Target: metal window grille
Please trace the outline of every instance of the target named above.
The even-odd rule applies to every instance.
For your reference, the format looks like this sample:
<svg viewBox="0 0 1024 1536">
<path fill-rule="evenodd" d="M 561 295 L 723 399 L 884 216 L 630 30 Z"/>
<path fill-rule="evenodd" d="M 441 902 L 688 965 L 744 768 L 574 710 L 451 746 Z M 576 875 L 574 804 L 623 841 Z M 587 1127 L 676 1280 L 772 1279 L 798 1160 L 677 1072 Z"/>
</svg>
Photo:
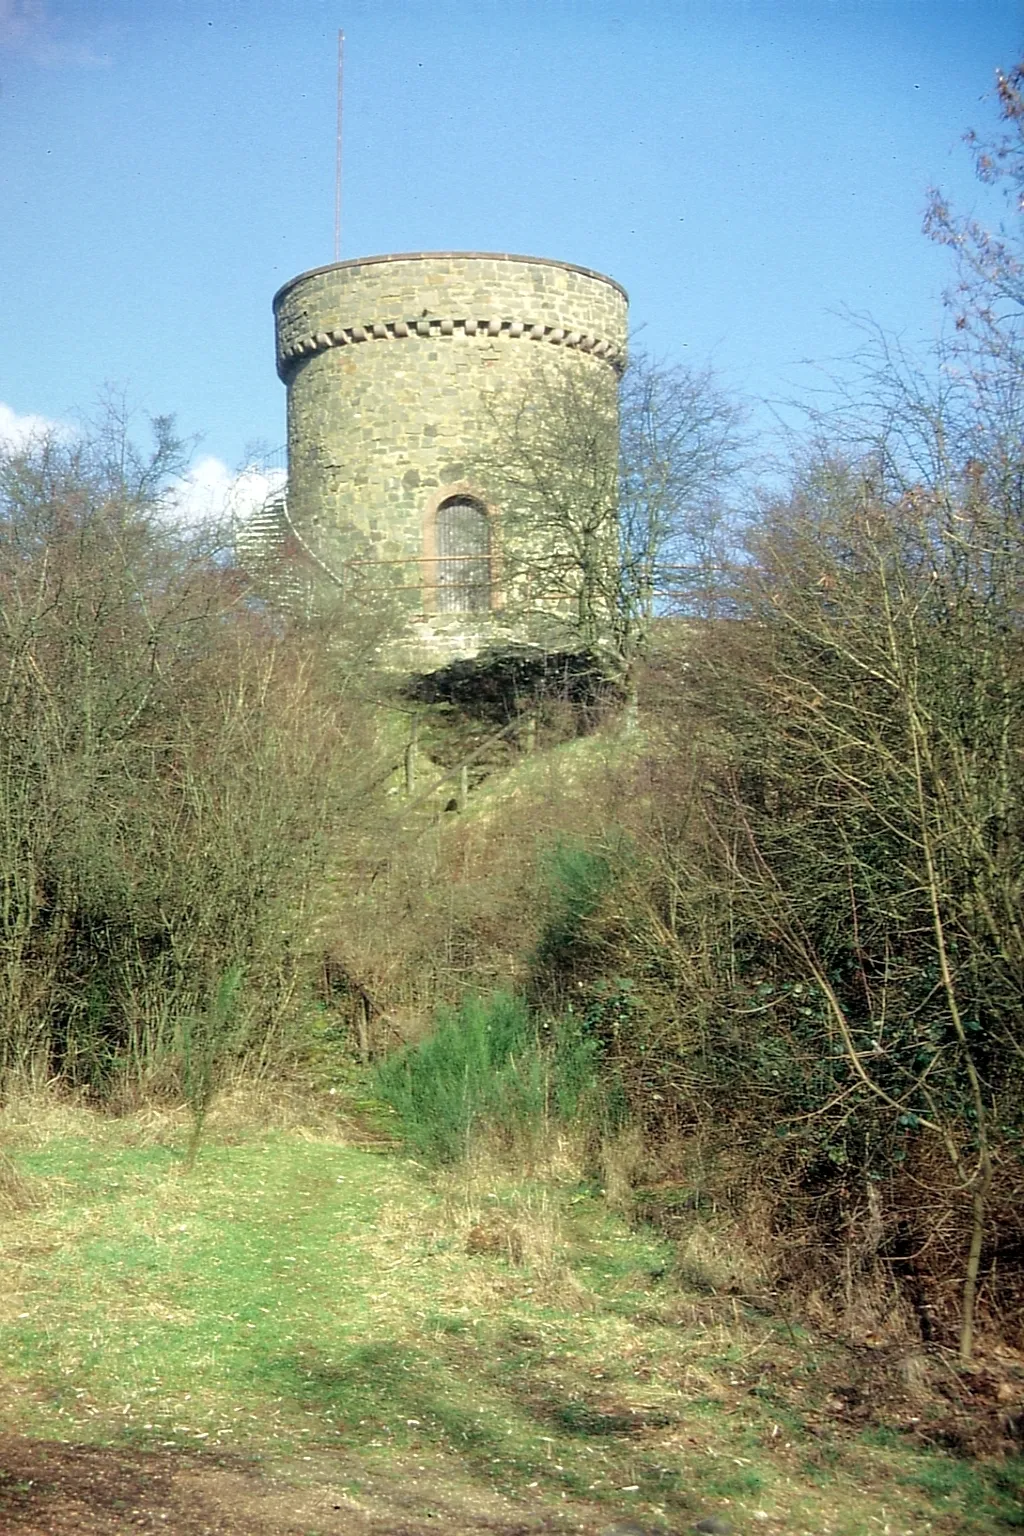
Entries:
<svg viewBox="0 0 1024 1536">
<path fill-rule="evenodd" d="M 491 605 L 491 545 L 490 522 L 484 505 L 472 498 L 458 495 L 447 500 L 438 508 L 436 524 L 437 554 L 437 605 L 440 612 L 469 612 L 489 609 Z"/>
</svg>

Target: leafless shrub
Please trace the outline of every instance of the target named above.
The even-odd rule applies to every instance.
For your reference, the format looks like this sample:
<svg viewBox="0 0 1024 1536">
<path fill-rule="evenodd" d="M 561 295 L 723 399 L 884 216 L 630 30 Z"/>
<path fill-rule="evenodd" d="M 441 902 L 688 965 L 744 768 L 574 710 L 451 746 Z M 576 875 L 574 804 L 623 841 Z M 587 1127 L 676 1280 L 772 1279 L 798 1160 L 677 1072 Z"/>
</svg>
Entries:
<svg viewBox="0 0 1024 1536">
<path fill-rule="evenodd" d="M 165 515 L 164 487 L 179 461 L 169 423 L 160 421 L 152 454 L 137 453 L 115 424 L 90 438 L 44 439 L 0 458 L 0 1042 L 2 1080 L 53 1075 L 124 1107 L 152 1093 L 178 1094 L 186 1077 L 207 1096 L 225 1062 L 245 1059 L 256 1072 L 281 1059 L 304 979 L 312 897 L 332 844 L 356 818 L 355 806 L 372 776 L 373 738 L 360 705 L 340 700 L 330 653 L 312 651 L 255 608 L 211 535 L 177 530 Z M 237 978 L 231 1009 L 216 1007 L 229 975 Z"/>
</svg>

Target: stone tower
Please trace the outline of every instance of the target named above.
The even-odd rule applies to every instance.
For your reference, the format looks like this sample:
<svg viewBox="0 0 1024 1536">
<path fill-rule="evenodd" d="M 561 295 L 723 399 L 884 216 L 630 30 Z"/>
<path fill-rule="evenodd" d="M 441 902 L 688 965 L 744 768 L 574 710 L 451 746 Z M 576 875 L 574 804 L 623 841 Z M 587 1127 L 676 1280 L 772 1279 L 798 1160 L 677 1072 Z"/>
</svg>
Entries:
<svg viewBox="0 0 1024 1536">
<path fill-rule="evenodd" d="M 627 297 L 618 284 L 596 272 L 543 258 L 477 253 L 379 255 L 306 271 L 283 286 L 274 298 L 278 371 L 288 390 L 288 523 L 298 538 L 344 576 L 354 593 L 386 592 L 406 610 L 406 658 L 423 667 L 470 654 L 501 640 L 529 640 L 536 628 L 506 603 L 501 574 L 510 535 L 502 526 L 502 508 L 491 505 L 472 470 L 493 427 L 495 390 L 527 398 L 542 376 L 579 371 L 613 403 L 626 348 Z"/>
</svg>

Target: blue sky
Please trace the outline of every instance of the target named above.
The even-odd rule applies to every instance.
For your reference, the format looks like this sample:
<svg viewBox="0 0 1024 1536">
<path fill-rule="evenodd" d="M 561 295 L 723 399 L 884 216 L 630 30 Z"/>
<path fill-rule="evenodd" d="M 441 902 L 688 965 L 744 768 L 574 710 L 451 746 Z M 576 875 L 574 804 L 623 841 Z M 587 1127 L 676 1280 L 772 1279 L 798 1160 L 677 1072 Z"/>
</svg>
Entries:
<svg viewBox="0 0 1024 1536">
<path fill-rule="evenodd" d="M 60 421 L 91 407 L 104 383 L 123 388 L 142 411 L 175 412 L 185 433 L 202 435 L 198 459 L 233 468 L 254 440 L 274 447 L 284 440 L 284 391 L 274 373 L 270 298 L 284 280 L 333 258 L 336 29 L 347 32 L 342 257 L 401 250 L 494 249 L 561 258 L 610 273 L 630 291 L 632 325 L 645 348 L 668 361 L 712 362 L 724 380 L 760 403 L 793 395 L 813 362 L 828 363 L 856 345 L 843 311 L 864 312 L 913 341 L 936 334 L 949 258 L 920 234 L 927 187 L 937 183 L 964 209 L 982 204 L 961 134 L 993 124 L 992 77 L 1024 48 L 1021 0 L 340 0 L 0 0 L 0 428 L 29 415 Z"/>
</svg>

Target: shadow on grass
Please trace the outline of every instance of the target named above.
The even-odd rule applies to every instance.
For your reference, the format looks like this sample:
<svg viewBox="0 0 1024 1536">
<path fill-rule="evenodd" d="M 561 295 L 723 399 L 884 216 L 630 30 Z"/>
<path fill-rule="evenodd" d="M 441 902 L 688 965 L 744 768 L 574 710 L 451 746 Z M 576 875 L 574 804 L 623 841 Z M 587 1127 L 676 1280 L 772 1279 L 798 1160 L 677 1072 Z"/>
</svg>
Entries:
<svg viewBox="0 0 1024 1536">
<path fill-rule="evenodd" d="M 568 1386 L 554 1386 L 492 1359 L 480 1360 L 458 1334 L 433 1339 L 430 1354 L 397 1342 L 380 1341 L 354 1348 L 343 1359 L 329 1360 L 312 1347 L 262 1361 L 257 1384 L 306 1414 L 323 1415 L 325 1439 L 342 1433 L 346 1443 L 381 1444 L 408 1450 L 427 1448 L 458 1457 L 470 1475 L 499 1487 L 520 1491 L 530 1484 L 589 1499 L 613 1498 L 621 1507 L 624 1493 L 682 1512 L 692 1511 L 703 1497 L 750 1490 L 750 1477 L 743 1477 L 743 1490 L 721 1487 L 721 1468 L 697 1466 L 684 1473 L 665 1466 L 663 1452 L 642 1442 L 643 1435 L 678 1423 L 672 1414 L 602 1408 Z"/>
<path fill-rule="evenodd" d="M 455 1454 L 469 1474 L 491 1486 L 520 1490 L 530 1484 L 590 1499 L 613 1498 L 621 1507 L 625 1493 L 675 1512 L 691 1512 L 707 1499 L 753 1499 L 770 1487 L 779 1471 L 767 1457 L 762 1468 L 709 1462 L 695 1453 L 685 1466 L 669 1468 L 650 1434 L 680 1425 L 678 1416 L 655 1409 L 632 1411 L 571 1382 L 554 1383 L 539 1374 L 540 1357 L 524 1358 L 522 1335 L 510 1337 L 484 1355 L 460 1332 L 433 1336 L 429 1353 L 400 1342 L 378 1341 L 353 1348 L 343 1359 L 331 1360 L 312 1347 L 267 1359 L 258 1366 L 258 1385 L 304 1414 L 323 1415 L 325 1440 L 342 1433 L 346 1442 Z M 905 1447 L 914 1459 L 899 1470 L 898 1480 L 942 1504 L 948 1500 L 987 1518 L 989 1530 L 1024 1530 L 1024 1462 L 974 1463 Z M 519 1356 L 500 1358 L 504 1345 L 519 1344 Z"/>
</svg>

